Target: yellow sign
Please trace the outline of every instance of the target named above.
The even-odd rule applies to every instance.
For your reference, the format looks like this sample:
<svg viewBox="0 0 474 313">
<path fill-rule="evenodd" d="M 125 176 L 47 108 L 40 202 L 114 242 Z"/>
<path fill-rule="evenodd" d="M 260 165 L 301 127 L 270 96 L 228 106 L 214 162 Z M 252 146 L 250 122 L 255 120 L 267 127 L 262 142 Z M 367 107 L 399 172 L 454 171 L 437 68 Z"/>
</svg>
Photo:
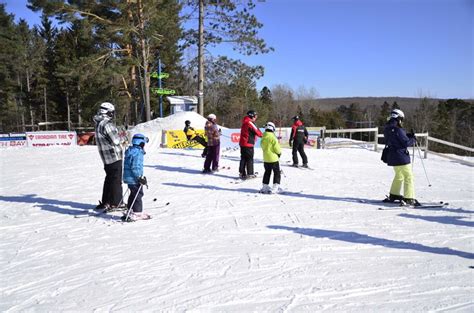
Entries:
<svg viewBox="0 0 474 313">
<path fill-rule="evenodd" d="M 168 148 L 181 149 L 187 148 L 198 149 L 203 149 L 204 147 L 197 142 L 193 140 L 188 141 L 186 136 L 184 132 L 181 130 L 168 130 L 170 131 L 166 131 L 166 147 Z M 195 130 L 198 135 L 204 138 L 204 130 Z"/>
</svg>

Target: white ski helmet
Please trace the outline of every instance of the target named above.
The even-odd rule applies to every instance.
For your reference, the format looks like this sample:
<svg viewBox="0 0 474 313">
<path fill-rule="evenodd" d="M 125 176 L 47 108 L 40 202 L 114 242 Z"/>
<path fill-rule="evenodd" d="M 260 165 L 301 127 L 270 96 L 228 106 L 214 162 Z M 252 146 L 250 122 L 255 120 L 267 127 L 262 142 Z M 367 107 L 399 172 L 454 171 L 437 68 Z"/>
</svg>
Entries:
<svg viewBox="0 0 474 313">
<path fill-rule="evenodd" d="M 207 117 L 207 119 L 211 120 L 215 120 L 216 119 L 216 115 L 214 114 L 209 114 Z"/>
<path fill-rule="evenodd" d="M 272 122 L 267 122 L 267 124 L 265 126 L 265 130 L 272 131 L 270 132 L 275 132 L 275 124 Z"/>
<path fill-rule="evenodd" d="M 105 114 L 109 116 L 113 116 L 115 109 L 114 105 L 108 102 L 105 102 L 100 105 L 99 113 L 101 114 Z"/>
<path fill-rule="evenodd" d="M 397 119 L 399 119 L 401 121 L 403 120 L 405 116 L 403 112 L 399 109 L 395 109 L 393 110 L 392 110 L 390 114 L 390 118 Z"/>
</svg>

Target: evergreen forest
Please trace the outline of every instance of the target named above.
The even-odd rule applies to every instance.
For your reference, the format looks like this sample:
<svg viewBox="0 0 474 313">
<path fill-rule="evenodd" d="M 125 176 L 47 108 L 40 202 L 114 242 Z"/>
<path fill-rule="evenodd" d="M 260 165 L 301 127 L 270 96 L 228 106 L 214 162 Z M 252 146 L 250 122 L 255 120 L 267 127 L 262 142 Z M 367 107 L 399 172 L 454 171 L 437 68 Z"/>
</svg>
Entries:
<svg viewBox="0 0 474 313">
<path fill-rule="evenodd" d="M 429 132 L 431 136 L 473 148 L 474 101 L 467 99 L 436 99 L 422 95 L 418 98 L 404 99 L 364 98 L 320 99 L 315 87 L 301 87 L 295 90 L 285 84 L 257 89 L 257 82 L 265 73 L 263 66 L 253 66 L 225 55 L 213 55 L 208 48 L 229 44 L 234 51 L 246 56 L 276 52 L 258 34 L 263 25 L 253 13 L 257 0 L 107 0 L 93 1 L 71 0 L 28 0 L 28 8 L 41 15 L 41 23 L 30 27 L 26 20 L 15 21 L 15 16 L 6 12 L 4 3 L 0 5 L 0 133 L 21 132 L 35 130 L 93 130 L 92 118 L 101 103 L 107 101 L 116 105 L 117 125 L 134 125 L 160 117 L 159 95 L 153 91 L 159 86 L 155 74 L 159 64 L 168 77 L 162 80 L 162 87 L 174 90 L 177 95 L 198 96 L 199 66 L 198 47 L 201 42 L 205 52 L 203 56 L 204 111 L 200 114 L 216 113 L 222 126 L 237 128 L 246 110 L 253 109 L 259 113 L 259 126 L 273 120 L 277 126 L 289 127 L 293 116 L 298 114 L 307 126 L 324 126 L 328 129 L 382 127 L 391 109 L 400 107 L 407 116 L 405 127 L 416 132 Z M 171 114 L 169 105 L 163 96 L 164 116 Z M 198 23 L 200 11 L 203 23 L 203 32 L 199 31 Z M 435 147 L 440 151 L 452 153 L 452 148 Z"/>
</svg>

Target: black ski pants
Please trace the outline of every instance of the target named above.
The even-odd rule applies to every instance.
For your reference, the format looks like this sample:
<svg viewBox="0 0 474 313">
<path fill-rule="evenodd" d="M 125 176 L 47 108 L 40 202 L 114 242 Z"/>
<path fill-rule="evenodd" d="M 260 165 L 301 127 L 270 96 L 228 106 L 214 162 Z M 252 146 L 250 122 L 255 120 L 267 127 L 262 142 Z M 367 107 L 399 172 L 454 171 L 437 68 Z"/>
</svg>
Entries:
<svg viewBox="0 0 474 313">
<path fill-rule="evenodd" d="M 198 135 L 197 135 L 192 139 L 197 142 L 203 146 L 204 146 L 204 150 L 202 154 L 202 156 L 206 156 L 207 154 L 207 144 L 206 140 L 202 137 Z"/>
<path fill-rule="evenodd" d="M 241 145 L 241 157 L 239 169 L 239 173 L 243 176 L 249 175 L 253 175 L 254 173 L 254 165 L 253 161 L 254 155 L 254 148 L 252 147 L 242 147 Z"/>
<path fill-rule="evenodd" d="M 293 164 L 298 164 L 298 158 L 297 153 L 299 153 L 302 159 L 303 164 L 307 164 L 308 162 L 308 160 L 304 150 L 304 143 L 302 142 L 300 143 L 294 142 L 292 146 L 292 150 Z"/>
<path fill-rule="evenodd" d="M 137 184 L 135 185 L 128 185 L 129 189 L 130 189 L 130 193 L 127 204 L 127 208 L 131 208 L 132 206 L 132 211 L 135 212 L 142 212 L 143 210 L 142 198 L 144 194 L 143 189 L 145 187 L 140 188 L 141 184 Z"/>
<path fill-rule="evenodd" d="M 219 143 L 215 146 L 208 146 L 207 149 L 207 153 L 206 158 L 204 164 L 204 170 L 207 171 L 214 171 L 219 169 L 220 149 L 220 143 Z"/>
<path fill-rule="evenodd" d="M 273 180 L 273 184 L 280 184 L 281 178 L 281 172 L 279 162 L 267 163 L 266 161 L 264 164 L 265 171 L 263 177 L 263 184 L 269 184 L 272 171 L 273 171 L 274 175 Z"/>
<path fill-rule="evenodd" d="M 122 159 L 111 164 L 105 164 L 104 168 L 106 175 L 103 186 L 102 201 L 103 204 L 108 204 L 112 206 L 118 206 L 122 198 Z"/>
</svg>

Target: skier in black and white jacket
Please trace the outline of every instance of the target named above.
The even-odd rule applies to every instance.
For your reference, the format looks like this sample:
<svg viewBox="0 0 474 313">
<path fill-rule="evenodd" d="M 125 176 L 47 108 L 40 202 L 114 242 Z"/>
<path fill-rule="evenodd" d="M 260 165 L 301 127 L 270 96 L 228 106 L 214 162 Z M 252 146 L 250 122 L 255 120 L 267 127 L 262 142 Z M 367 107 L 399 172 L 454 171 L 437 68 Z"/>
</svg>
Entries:
<svg viewBox="0 0 474 313">
<path fill-rule="evenodd" d="M 115 109 L 114 105 L 108 102 L 104 102 L 100 106 L 98 113 L 93 118 L 95 125 L 95 133 L 96 143 L 102 160 L 104 164 L 104 168 L 106 175 L 104 182 L 102 196 L 102 200 L 96 208 L 97 210 L 104 209 L 110 209 L 118 206 L 122 198 L 122 168 L 123 150 L 122 145 L 125 141 L 119 134 L 118 130 L 113 121 L 115 114 Z"/>
</svg>

